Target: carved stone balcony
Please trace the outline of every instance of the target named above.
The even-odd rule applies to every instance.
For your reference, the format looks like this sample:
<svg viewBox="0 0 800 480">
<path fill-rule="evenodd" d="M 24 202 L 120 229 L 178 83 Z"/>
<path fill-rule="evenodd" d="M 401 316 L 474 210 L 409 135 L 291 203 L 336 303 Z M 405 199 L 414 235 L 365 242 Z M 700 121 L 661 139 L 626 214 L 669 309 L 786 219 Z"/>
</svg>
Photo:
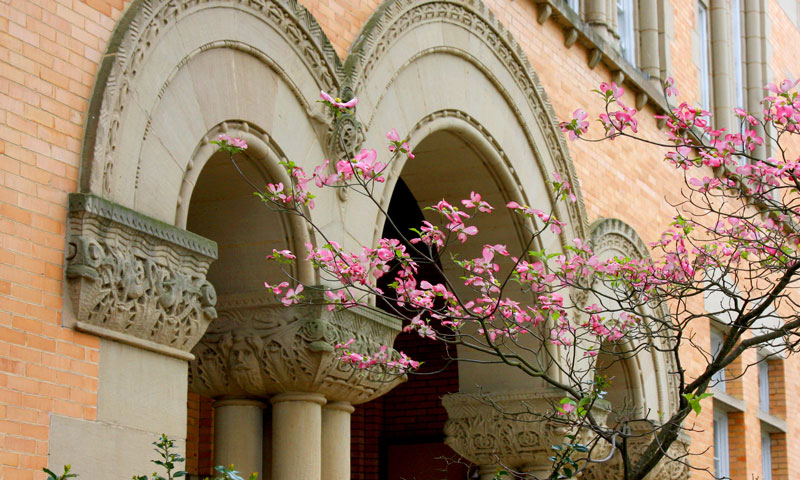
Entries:
<svg viewBox="0 0 800 480">
<path fill-rule="evenodd" d="M 189 351 L 202 336 L 211 320 L 216 318 L 216 296 L 214 288 L 205 278 L 210 263 L 217 258 L 217 243 L 192 233 L 153 219 L 98 197 L 85 194 L 70 194 L 69 199 L 67 261 L 66 273 L 74 312 L 77 318 L 76 328 L 97 335 L 185 359 L 191 359 Z"/>
<path fill-rule="evenodd" d="M 537 465 L 550 463 L 547 459 L 552 455 L 551 445 L 562 443 L 565 431 L 559 424 L 543 419 L 548 411 L 552 413 L 552 403 L 557 404 L 561 397 L 555 391 L 490 394 L 483 396 L 472 394 L 453 394 L 443 397 L 443 404 L 448 413 L 449 419 L 445 425 L 446 443 L 456 452 L 477 465 L 484 466 L 496 465 L 523 471 L 535 470 Z"/>
<path fill-rule="evenodd" d="M 686 456 L 689 442 L 688 436 L 682 434 L 677 441 L 673 443 L 667 451 L 667 455 L 651 472 L 647 477 L 650 480 L 681 480 L 689 478 L 689 466 L 679 460 Z M 632 423 L 632 435 L 628 441 L 629 455 L 633 463 L 637 462 L 652 440 L 658 426 L 648 421 Z M 588 480 L 599 480 L 611 478 L 624 478 L 624 468 L 621 456 L 617 450 L 608 461 L 594 464 L 582 472 L 582 478 Z M 599 458 L 608 457 L 611 452 L 611 445 L 606 443 L 597 446 L 592 458 Z"/>
<path fill-rule="evenodd" d="M 381 313 L 363 308 L 329 311 L 326 305 L 297 305 L 288 307 L 270 302 L 267 297 L 250 297 L 223 299 L 218 307 L 220 315 L 193 351 L 197 359 L 190 364 L 190 389 L 209 397 L 265 397 L 284 392 L 314 392 L 322 395 L 330 402 L 363 403 L 384 394 L 403 381 L 405 377 L 373 370 L 364 371 L 340 361 L 341 352 L 334 350 L 335 345 L 355 338 L 349 349 L 361 353 L 373 353 L 388 345 L 390 354 L 395 354 L 391 347 L 402 326 L 400 320 Z"/>
</svg>

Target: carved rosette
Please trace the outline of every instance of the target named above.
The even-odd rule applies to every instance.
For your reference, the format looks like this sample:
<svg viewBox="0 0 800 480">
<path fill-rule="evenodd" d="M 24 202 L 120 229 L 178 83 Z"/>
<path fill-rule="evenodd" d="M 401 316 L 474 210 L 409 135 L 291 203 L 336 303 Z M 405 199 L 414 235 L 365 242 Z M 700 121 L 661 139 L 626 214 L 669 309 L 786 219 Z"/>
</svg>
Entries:
<svg viewBox="0 0 800 480">
<path fill-rule="evenodd" d="M 483 395 L 458 393 L 443 396 L 443 404 L 448 413 L 449 418 L 445 425 L 446 444 L 463 457 L 478 465 L 502 465 L 508 468 L 521 469 L 526 466 L 549 462 L 548 457 L 552 455 L 551 445 L 562 444 L 566 431 L 556 423 L 547 421 L 545 415 L 553 413 L 553 404 L 557 404 L 560 397 L 554 391 Z"/>
<path fill-rule="evenodd" d="M 210 397 L 251 396 L 266 397 L 283 392 L 313 392 L 323 394 L 328 400 L 359 404 L 381 396 L 406 379 L 403 375 L 375 370 L 360 370 L 339 360 L 342 354 L 334 349 L 335 345 L 355 339 L 348 349 L 361 353 L 375 353 L 385 346 L 391 346 L 402 325 L 399 319 L 371 310 L 360 308 L 329 312 L 326 305 L 297 305 L 290 307 L 272 303 L 267 299 L 251 297 L 223 301 L 219 307 L 220 317 L 193 350 L 196 360 L 190 363 L 190 388 L 194 391 Z M 390 356 L 398 354 L 389 347 Z"/>
<path fill-rule="evenodd" d="M 99 335 L 188 359 L 190 350 L 202 336 L 211 320 L 217 317 L 215 308 L 216 296 L 214 288 L 204 277 L 211 262 L 217 258 L 217 248 L 215 242 L 140 214 L 134 211 L 95 196 L 75 193 L 69 196 L 67 260 L 66 275 L 77 320 L 76 328 Z"/>
</svg>

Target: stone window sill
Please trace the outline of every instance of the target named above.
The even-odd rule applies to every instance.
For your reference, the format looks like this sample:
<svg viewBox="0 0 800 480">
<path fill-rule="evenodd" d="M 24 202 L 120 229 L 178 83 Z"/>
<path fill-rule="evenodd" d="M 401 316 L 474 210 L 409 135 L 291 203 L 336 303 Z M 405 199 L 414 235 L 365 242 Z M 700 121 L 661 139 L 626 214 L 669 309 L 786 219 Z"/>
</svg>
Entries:
<svg viewBox="0 0 800 480">
<path fill-rule="evenodd" d="M 718 408 L 729 413 L 745 412 L 746 407 L 746 403 L 742 400 L 735 397 L 725 392 L 723 392 L 715 388 L 710 388 L 709 392 L 713 393 L 713 402 L 714 408 Z"/>
<path fill-rule="evenodd" d="M 757 417 L 762 423 L 762 428 L 766 431 L 772 433 L 786 433 L 788 430 L 788 426 L 786 421 L 775 416 L 758 408 Z"/>
</svg>

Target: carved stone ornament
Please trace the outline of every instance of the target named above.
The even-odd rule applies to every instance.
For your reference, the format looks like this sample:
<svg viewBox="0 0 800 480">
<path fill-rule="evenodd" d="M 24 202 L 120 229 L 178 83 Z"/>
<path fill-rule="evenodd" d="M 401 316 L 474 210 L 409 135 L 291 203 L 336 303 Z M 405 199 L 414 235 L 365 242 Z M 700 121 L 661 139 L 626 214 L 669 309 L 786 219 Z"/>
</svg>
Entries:
<svg viewBox="0 0 800 480">
<path fill-rule="evenodd" d="M 286 307 L 262 297 L 251 297 L 223 300 L 219 307 L 220 317 L 193 350 L 196 360 L 190 363 L 189 382 L 191 390 L 210 397 L 251 396 L 266 397 L 283 392 L 314 392 L 322 394 L 330 401 L 343 401 L 353 404 L 359 404 L 381 396 L 406 379 L 403 374 L 382 372 L 378 369 L 360 370 L 339 360 L 342 354 L 334 345 L 356 339 L 348 348 L 357 353 L 375 353 L 385 346 L 391 346 L 402 325 L 399 319 L 365 308 L 331 311 L 323 304 Z M 389 347 L 390 356 L 397 353 Z"/>
<path fill-rule="evenodd" d="M 683 480 L 689 478 L 690 472 L 689 465 L 680 459 L 686 458 L 689 442 L 688 435 L 682 435 L 668 448 L 666 457 L 647 476 L 647 480 Z M 615 453 L 607 462 L 594 464 L 582 472 L 582 479 L 589 480 L 601 480 L 624 477 L 624 468 L 619 451 Z M 637 422 L 633 427 L 633 435 L 628 441 L 629 454 L 633 463 L 637 461 L 649 445 L 653 437 L 653 432 L 656 426 L 649 422 Z M 611 452 L 611 445 L 604 441 L 604 445 L 599 445 L 594 449 L 593 458 L 600 458 L 607 457 Z"/>
<path fill-rule="evenodd" d="M 462 456 L 478 465 L 500 465 L 510 468 L 520 469 L 524 466 L 550 462 L 546 459 L 553 454 L 550 446 L 563 443 L 565 430 L 556 423 L 546 421 L 543 416 L 553 412 L 553 404 L 557 404 L 561 397 L 552 391 L 482 395 L 458 393 L 443 396 L 443 405 L 447 411 L 449 418 L 444 427 L 446 438 L 445 443 Z"/>
<path fill-rule="evenodd" d="M 66 275 L 78 328 L 96 334 L 187 359 L 191 358 L 189 351 L 202 336 L 211 320 L 216 318 L 216 292 L 205 276 L 210 264 L 218 256 L 216 243 L 192 233 L 150 218 L 129 209 L 92 195 L 74 193 L 69 196 L 67 260 Z"/>
</svg>

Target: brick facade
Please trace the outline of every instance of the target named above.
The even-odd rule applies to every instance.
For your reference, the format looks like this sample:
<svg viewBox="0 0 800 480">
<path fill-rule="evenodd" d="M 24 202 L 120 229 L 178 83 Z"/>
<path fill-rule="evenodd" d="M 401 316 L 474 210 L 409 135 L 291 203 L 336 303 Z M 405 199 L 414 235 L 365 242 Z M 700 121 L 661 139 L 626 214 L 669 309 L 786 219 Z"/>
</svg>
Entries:
<svg viewBox="0 0 800 480">
<path fill-rule="evenodd" d="M 44 479 L 41 468 L 47 465 L 50 414 L 93 420 L 97 410 L 98 339 L 61 326 L 63 311 L 69 307 L 64 284 L 66 194 L 77 191 L 84 128 L 95 76 L 113 29 L 129 2 L 121 0 L 6 0 L 0 3 L 0 477 L 9 480 Z M 663 199 L 673 197 L 682 184 L 671 168 L 659 160 L 659 150 L 625 140 L 600 144 L 571 143 L 569 148 L 576 167 L 590 221 L 604 217 L 616 217 L 630 224 L 647 241 L 655 239 L 674 212 Z M 487 4 L 523 47 L 560 119 L 582 105 L 593 117 L 599 105 L 586 93 L 601 81 L 609 81 L 613 73 L 601 64 L 592 70 L 586 65 L 591 52 L 579 45 L 565 49 L 563 29 L 551 20 L 539 25 L 536 5 L 530 0 L 487 0 Z M 449 366 L 442 375 L 412 380 L 377 401 L 358 407 L 353 418 L 353 479 L 378 478 L 381 440 L 419 435 L 440 443 L 445 412 L 435 399 L 458 388 L 457 369 Z M 800 478 L 800 444 L 788 440 L 800 437 L 800 418 L 788 402 L 800 394 L 799 359 L 770 362 L 772 414 L 787 421 L 789 432 L 772 434 L 774 479 Z M 751 368 L 728 391 L 746 402 L 746 411 L 730 415 L 731 462 L 738 480 L 761 476 L 759 422 L 757 418 L 757 373 Z M 379 4 L 378 0 L 301 0 L 320 24 L 341 58 L 365 21 Z M 696 67 L 690 53 L 695 7 L 691 0 L 672 0 L 674 30 L 671 51 L 673 74 L 687 101 L 697 98 Z M 776 1 L 768 0 L 770 69 L 775 79 L 800 74 L 794 46 L 800 44 L 800 32 Z M 210 447 L 213 436 L 210 401 L 192 394 L 189 401 L 188 469 L 204 474 L 210 471 Z M 693 450 L 712 444 L 709 408 L 694 421 Z M 655 121 L 642 120 L 644 136 L 658 135 Z M 432 354 L 429 365 L 438 366 L 433 346 L 417 345 L 411 349 Z M 708 343 L 709 329 L 697 328 L 694 341 Z M 698 467 L 714 467 L 708 451 L 695 462 Z M 702 360 L 689 357 L 689 371 Z M 636 99 L 630 93 L 626 101 L 633 105 Z M 654 113 L 648 106 L 641 117 Z"/>
</svg>

